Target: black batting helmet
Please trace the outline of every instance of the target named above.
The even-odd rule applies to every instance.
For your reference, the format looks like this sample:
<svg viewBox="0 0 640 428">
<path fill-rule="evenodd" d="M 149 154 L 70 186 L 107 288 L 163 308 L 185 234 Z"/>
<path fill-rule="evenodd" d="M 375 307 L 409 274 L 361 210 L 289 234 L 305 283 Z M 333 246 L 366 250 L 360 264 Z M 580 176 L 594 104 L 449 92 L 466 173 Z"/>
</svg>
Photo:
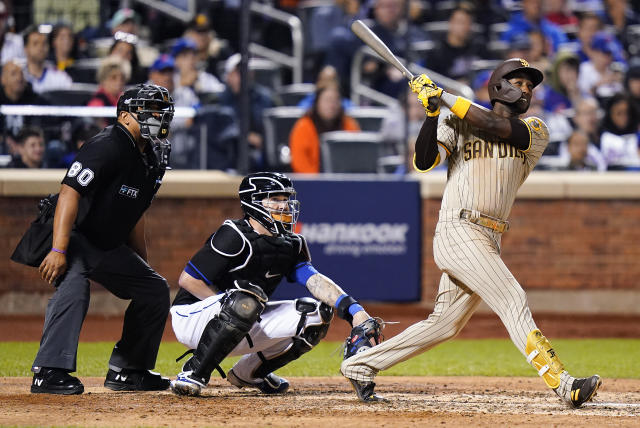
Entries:
<svg viewBox="0 0 640 428">
<path fill-rule="evenodd" d="M 272 233 L 277 235 L 287 232 L 292 232 L 299 216 L 299 201 L 295 199 L 296 192 L 290 179 L 282 173 L 268 172 L 260 172 L 246 175 L 239 186 L 239 195 L 244 215 L 254 219 Z M 263 199 L 278 195 L 284 195 L 289 198 L 283 206 L 276 208 L 263 205 Z"/>
<path fill-rule="evenodd" d="M 489 96 L 493 106 L 497 100 L 507 104 L 511 104 L 517 102 L 522 96 L 522 91 L 508 82 L 509 75 L 515 72 L 522 72 L 526 74 L 532 82 L 534 87 L 540 84 L 543 79 L 543 75 L 541 71 L 530 66 L 526 60 L 519 58 L 512 58 L 505 61 L 494 70 L 489 80 L 488 86 Z"/>
</svg>

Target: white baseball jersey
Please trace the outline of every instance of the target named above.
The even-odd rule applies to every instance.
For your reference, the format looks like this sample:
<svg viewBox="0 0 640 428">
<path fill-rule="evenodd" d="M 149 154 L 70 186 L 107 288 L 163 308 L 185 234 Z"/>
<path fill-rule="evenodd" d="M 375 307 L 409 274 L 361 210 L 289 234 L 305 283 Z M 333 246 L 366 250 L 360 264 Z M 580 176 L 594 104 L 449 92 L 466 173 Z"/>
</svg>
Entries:
<svg viewBox="0 0 640 428">
<path fill-rule="evenodd" d="M 425 320 L 412 325 L 398 335 L 374 347 L 350 357 L 341 364 L 341 371 L 346 377 L 362 381 L 372 381 L 378 371 L 386 369 L 455 336 L 464 327 L 482 299 L 498 315 L 506 327 L 513 342 L 524 355 L 527 335 L 536 328 L 528 306 L 525 292 L 500 258 L 500 233 L 493 229 L 473 223 L 461 217 L 461 209 L 470 210 L 504 220 L 508 217 L 518 189 L 539 160 L 548 142 L 548 130 L 543 121 L 534 117 L 523 120 L 529 130 L 529 145 L 527 150 L 519 150 L 495 137 L 471 126 L 464 120 L 451 116 L 439 125 L 437 135 L 440 159 L 449 158 L 448 177 L 433 242 L 434 258 L 442 273 L 433 313 Z"/>
<path fill-rule="evenodd" d="M 523 120 L 530 132 L 530 144 L 527 150 L 519 150 L 496 137 L 487 134 L 472 126 L 466 121 L 452 115 L 438 125 L 437 138 L 442 160 L 444 151 L 449 161 L 447 185 L 443 197 L 441 209 L 453 209 L 464 208 L 478 211 L 493 217 L 504 219 L 508 217 L 518 189 L 538 162 L 549 141 L 549 135 L 547 127 L 542 120 L 532 117 Z"/>
</svg>

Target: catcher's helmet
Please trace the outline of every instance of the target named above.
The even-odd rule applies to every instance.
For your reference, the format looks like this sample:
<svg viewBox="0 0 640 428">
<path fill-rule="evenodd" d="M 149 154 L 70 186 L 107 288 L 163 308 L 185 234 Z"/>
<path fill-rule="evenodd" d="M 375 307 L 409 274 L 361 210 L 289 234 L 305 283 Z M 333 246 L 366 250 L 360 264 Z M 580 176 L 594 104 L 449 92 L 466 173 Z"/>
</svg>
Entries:
<svg viewBox="0 0 640 428">
<path fill-rule="evenodd" d="M 505 61 L 494 70 L 489 80 L 488 86 L 489 96 L 493 106 L 497 100 L 507 104 L 512 104 L 517 102 L 522 96 L 522 91 L 508 82 L 509 75 L 515 72 L 524 72 L 532 82 L 534 87 L 541 83 L 543 79 L 543 75 L 541 71 L 535 68 L 529 66 L 529 64 L 526 60 L 519 58 L 512 58 Z"/>
<path fill-rule="evenodd" d="M 162 140 L 168 137 L 170 125 L 174 114 L 174 102 L 168 90 L 162 86 L 147 84 L 141 84 L 125 91 L 120 97 L 117 104 L 117 114 L 123 111 L 135 114 L 134 118 L 139 124 L 142 137 L 153 140 L 158 139 Z"/>
<path fill-rule="evenodd" d="M 273 234 L 282 234 L 286 232 L 292 232 L 297 221 L 300 210 L 299 201 L 295 199 L 296 193 L 291 181 L 287 176 L 281 173 L 269 172 L 260 172 L 247 175 L 242 181 L 239 188 L 239 195 L 243 211 L 246 216 L 253 218 Z M 275 206 L 263 204 L 264 199 L 280 195 L 286 195 L 288 200 Z"/>
</svg>

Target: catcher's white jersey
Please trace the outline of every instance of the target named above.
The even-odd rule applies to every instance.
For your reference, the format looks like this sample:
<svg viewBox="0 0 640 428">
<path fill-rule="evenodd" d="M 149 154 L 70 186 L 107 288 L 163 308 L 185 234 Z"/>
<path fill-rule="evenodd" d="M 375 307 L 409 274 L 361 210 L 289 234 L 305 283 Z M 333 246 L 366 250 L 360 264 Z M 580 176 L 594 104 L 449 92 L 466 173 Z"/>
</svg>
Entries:
<svg viewBox="0 0 640 428">
<path fill-rule="evenodd" d="M 527 335 L 536 328 L 528 306 L 525 292 L 500 258 L 501 231 L 493 227 L 499 223 L 492 220 L 482 225 L 461 217 L 462 209 L 504 220 L 508 217 L 518 189 L 534 167 L 548 143 L 548 130 L 543 121 L 534 117 L 523 120 L 530 132 L 528 150 L 518 150 L 495 137 L 470 126 L 467 122 L 452 116 L 439 125 L 437 135 L 441 160 L 445 157 L 449 158 L 448 177 L 433 243 L 434 259 L 442 273 L 433 313 L 426 319 L 411 326 L 398 335 L 374 347 L 350 357 L 341 364 L 341 371 L 347 378 L 371 382 L 378 371 L 386 369 L 455 336 L 464 326 L 482 300 L 500 317 L 515 345 L 524 355 Z"/>
<path fill-rule="evenodd" d="M 501 219 L 506 219 L 510 213 L 517 191 L 539 160 L 549 141 L 549 135 L 547 127 L 542 120 L 532 117 L 523 120 L 530 132 L 530 146 L 526 151 L 519 150 L 496 137 L 471 126 L 468 122 L 451 115 L 438 126 L 437 136 L 439 147 L 445 151 L 449 162 L 447 185 L 443 196 L 442 209 L 453 209 L 464 208 L 477 211 Z"/>
</svg>

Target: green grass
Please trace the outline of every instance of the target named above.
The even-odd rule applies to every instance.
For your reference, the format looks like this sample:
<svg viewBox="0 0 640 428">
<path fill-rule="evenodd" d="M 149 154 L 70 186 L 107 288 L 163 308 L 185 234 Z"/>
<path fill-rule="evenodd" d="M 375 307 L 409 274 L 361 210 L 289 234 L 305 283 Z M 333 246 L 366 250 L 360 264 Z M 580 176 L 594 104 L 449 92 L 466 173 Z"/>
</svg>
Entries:
<svg viewBox="0 0 640 428">
<path fill-rule="evenodd" d="M 438 375 L 475 376 L 536 376 L 535 372 L 509 340 L 486 339 L 482 340 L 457 340 L 445 343 L 431 350 L 381 373 L 381 375 L 404 376 L 434 376 Z M 592 339 L 586 340 L 559 339 L 551 341 L 566 368 L 575 376 L 584 376 L 597 373 L 606 378 L 640 378 L 640 339 Z M 282 376 L 338 376 L 341 357 L 339 350 L 340 342 L 323 342 L 309 353 L 278 371 Z M 30 366 L 38 348 L 38 342 L 0 342 L 0 376 L 30 376 Z M 107 368 L 107 363 L 113 343 L 96 342 L 79 344 L 77 376 L 105 376 Z M 174 359 L 186 350 L 180 343 L 162 343 L 155 370 L 169 376 L 176 374 L 185 360 L 176 363 Z M 223 361 L 222 368 L 228 370 L 239 358 L 230 358 Z"/>
</svg>

